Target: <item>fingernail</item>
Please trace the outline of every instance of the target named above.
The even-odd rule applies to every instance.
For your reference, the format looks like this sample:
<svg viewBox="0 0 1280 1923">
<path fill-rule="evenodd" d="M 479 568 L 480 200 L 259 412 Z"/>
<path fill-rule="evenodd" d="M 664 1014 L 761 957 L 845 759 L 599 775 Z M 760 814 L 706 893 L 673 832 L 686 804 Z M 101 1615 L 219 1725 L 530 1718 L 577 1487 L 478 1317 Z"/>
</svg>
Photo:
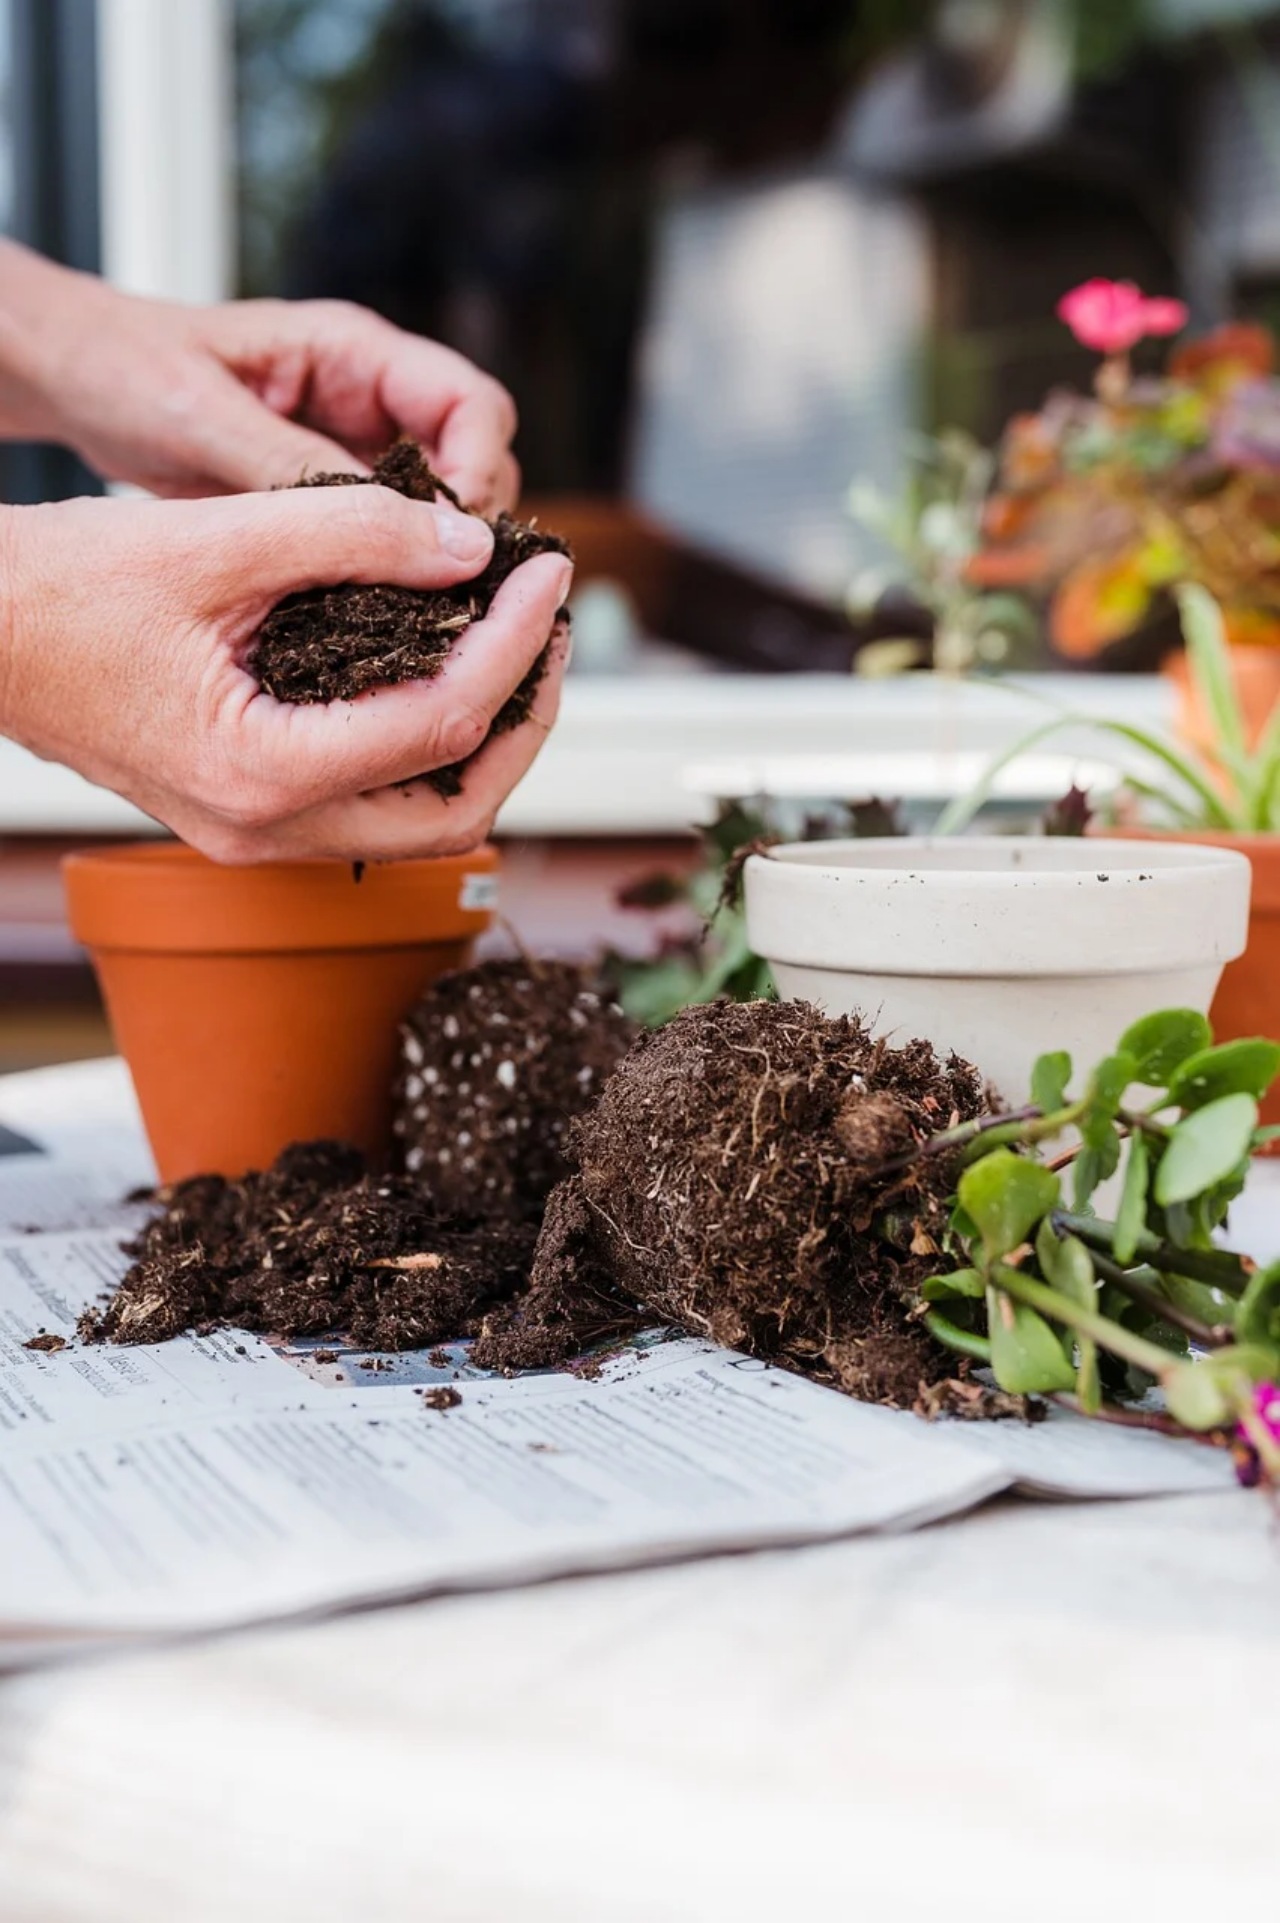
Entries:
<svg viewBox="0 0 1280 1923">
<path fill-rule="evenodd" d="M 446 508 L 436 508 L 435 516 L 440 546 L 456 558 L 467 561 L 477 561 L 488 555 L 493 543 L 493 533 L 484 521 Z"/>
<path fill-rule="evenodd" d="M 562 564 L 560 576 L 557 588 L 557 603 L 563 603 L 567 598 L 574 576 L 574 564 L 566 559 Z"/>
</svg>

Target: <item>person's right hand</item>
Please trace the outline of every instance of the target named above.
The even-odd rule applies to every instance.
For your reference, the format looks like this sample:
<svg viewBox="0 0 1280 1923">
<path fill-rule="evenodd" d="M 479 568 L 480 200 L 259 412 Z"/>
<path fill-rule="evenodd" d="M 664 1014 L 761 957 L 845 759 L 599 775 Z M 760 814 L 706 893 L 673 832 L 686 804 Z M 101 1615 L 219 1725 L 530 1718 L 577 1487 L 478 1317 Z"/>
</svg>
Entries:
<svg viewBox="0 0 1280 1923">
<path fill-rule="evenodd" d="M 529 721 L 481 746 L 492 719 L 548 643 L 572 570 L 565 558 L 546 554 L 523 565 L 504 583 L 486 619 L 467 630 L 436 678 L 321 706 L 285 706 L 263 691 L 243 665 L 254 634 L 269 609 L 288 592 L 347 581 L 436 588 L 474 576 L 488 559 L 492 539 L 484 522 L 373 487 L 286 490 L 183 503 L 92 499 L 0 510 L 0 731 L 123 795 L 217 861 L 240 863 L 308 856 L 374 859 L 465 851 L 485 838 L 499 805 L 530 765 L 556 714 L 568 639 L 559 632 Z M 447 801 L 411 777 L 472 756 L 461 794 Z"/>
</svg>

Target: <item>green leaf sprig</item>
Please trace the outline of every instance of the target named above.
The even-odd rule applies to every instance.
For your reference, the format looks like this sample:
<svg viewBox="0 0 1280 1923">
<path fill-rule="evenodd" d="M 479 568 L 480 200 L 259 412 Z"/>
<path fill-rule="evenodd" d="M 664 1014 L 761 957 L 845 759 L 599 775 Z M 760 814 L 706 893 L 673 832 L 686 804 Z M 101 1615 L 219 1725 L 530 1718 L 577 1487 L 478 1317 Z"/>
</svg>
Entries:
<svg viewBox="0 0 1280 1923">
<path fill-rule="evenodd" d="M 1270 1135 L 1258 1126 L 1258 1101 L 1280 1072 L 1280 1044 L 1260 1038 L 1215 1045 L 1207 1019 L 1194 1010 L 1174 1009 L 1151 1015 L 1132 1025 L 1073 1097 L 1071 1060 L 1061 1052 L 1045 1054 L 1035 1066 L 1031 1108 L 949 1131 L 921 1146 L 921 1153 L 955 1152 L 962 1166 L 955 1190 L 950 1269 L 933 1274 L 920 1288 L 922 1316 L 938 1341 L 991 1367 L 999 1386 L 1011 1393 L 1069 1395 L 1088 1414 L 1102 1414 L 1159 1386 L 1172 1426 L 1225 1439 L 1242 1424 L 1268 1482 L 1280 1483 L 1280 1442 L 1255 1420 L 1256 1385 L 1280 1381 L 1280 1263 L 1265 1269 L 1218 1245 L 1217 1234 L 1245 1181 L 1251 1156 Z M 1119 1174 L 1114 1216 L 1094 1212 L 1099 1187 Z"/>
</svg>

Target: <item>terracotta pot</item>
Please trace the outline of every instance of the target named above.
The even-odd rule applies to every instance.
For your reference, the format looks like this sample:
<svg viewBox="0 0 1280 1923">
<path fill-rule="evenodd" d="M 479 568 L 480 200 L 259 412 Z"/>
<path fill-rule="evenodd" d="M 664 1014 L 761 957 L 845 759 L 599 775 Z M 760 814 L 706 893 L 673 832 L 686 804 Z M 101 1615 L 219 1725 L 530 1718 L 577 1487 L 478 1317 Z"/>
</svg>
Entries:
<svg viewBox="0 0 1280 1923">
<path fill-rule="evenodd" d="M 1230 645 L 1233 682 L 1243 715 L 1247 742 L 1254 747 L 1280 698 L 1280 628 L 1274 645 Z M 1184 741 L 1212 759 L 1216 733 L 1189 675 L 1185 654 L 1179 652 L 1166 658 L 1164 670 L 1177 692 L 1176 731 Z"/>
<path fill-rule="evenodd" d="M 1236 851 L 1249 859 L 1253 875 L 1247 943 L 1244 953 L 1226 965 L 1209 1012 L 1216 1039 L 1221 1042 L 1259 1035 L 1280 1040 L 1280 835 L 1178 832 L 1174 834 L 1137 833 L 1124 828 L 1124 839 L 1187 843 Z M 1261 1119 L 1266 1124 L 1280 1124 L 1280 1084 L 1261 1102 Z M 1280 1154 L 1280 1143 L 1266 1152 Z"/>
<path fill-rule="evenodd" d="M 371 865 L 357 884 L 350 863 L 306 861 L 245 868 L 221 867 L 177 843 L 109 847 L 70 855 L 63 865 L 71 927 L 91 953 L 118 1046 L 128 1062 L 161 1178 L 170 1181 L 203 1171 L 234 1174 L 265 1165 L 290 1141 L 327 1137 L 349 1140 L 376 1157 L 390 1146 L 390 1099 L 399 1024 L 426 983 L 467 960 L 470 942 L 489 924 L 497 856 L 490 847 L 462 857 Z"/>
</svg>

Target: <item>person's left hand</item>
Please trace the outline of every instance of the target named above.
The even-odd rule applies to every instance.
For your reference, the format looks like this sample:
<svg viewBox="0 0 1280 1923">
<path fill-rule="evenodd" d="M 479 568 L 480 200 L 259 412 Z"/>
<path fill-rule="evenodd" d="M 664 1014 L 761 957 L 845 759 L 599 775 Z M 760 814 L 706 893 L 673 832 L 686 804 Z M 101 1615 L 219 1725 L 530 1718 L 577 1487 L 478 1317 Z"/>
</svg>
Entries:
<svg viewBox="0 0 1280 1923">
<path fill-rule="evenodd" d="M 284 486 L 317 471 L 366 471 L 372 459 L 402 432 L 421 442 L 434 468 L 472 511 L 489 514 L 515 503 L 520 473 L 509 447 L 517 424 L 514 403 L 500 384 L 444 345 L 404 332 L 365 309 L 344 302 L 255 300 L 196 307 L 126 296 L 94 278 L 62 270 L 10 243 L 5 245 L 0 280 L 0 423 L 8 432 L 64 442 L 107 478 L 128 481 L 167 497 L 190 497 Z"/>
</svg>

